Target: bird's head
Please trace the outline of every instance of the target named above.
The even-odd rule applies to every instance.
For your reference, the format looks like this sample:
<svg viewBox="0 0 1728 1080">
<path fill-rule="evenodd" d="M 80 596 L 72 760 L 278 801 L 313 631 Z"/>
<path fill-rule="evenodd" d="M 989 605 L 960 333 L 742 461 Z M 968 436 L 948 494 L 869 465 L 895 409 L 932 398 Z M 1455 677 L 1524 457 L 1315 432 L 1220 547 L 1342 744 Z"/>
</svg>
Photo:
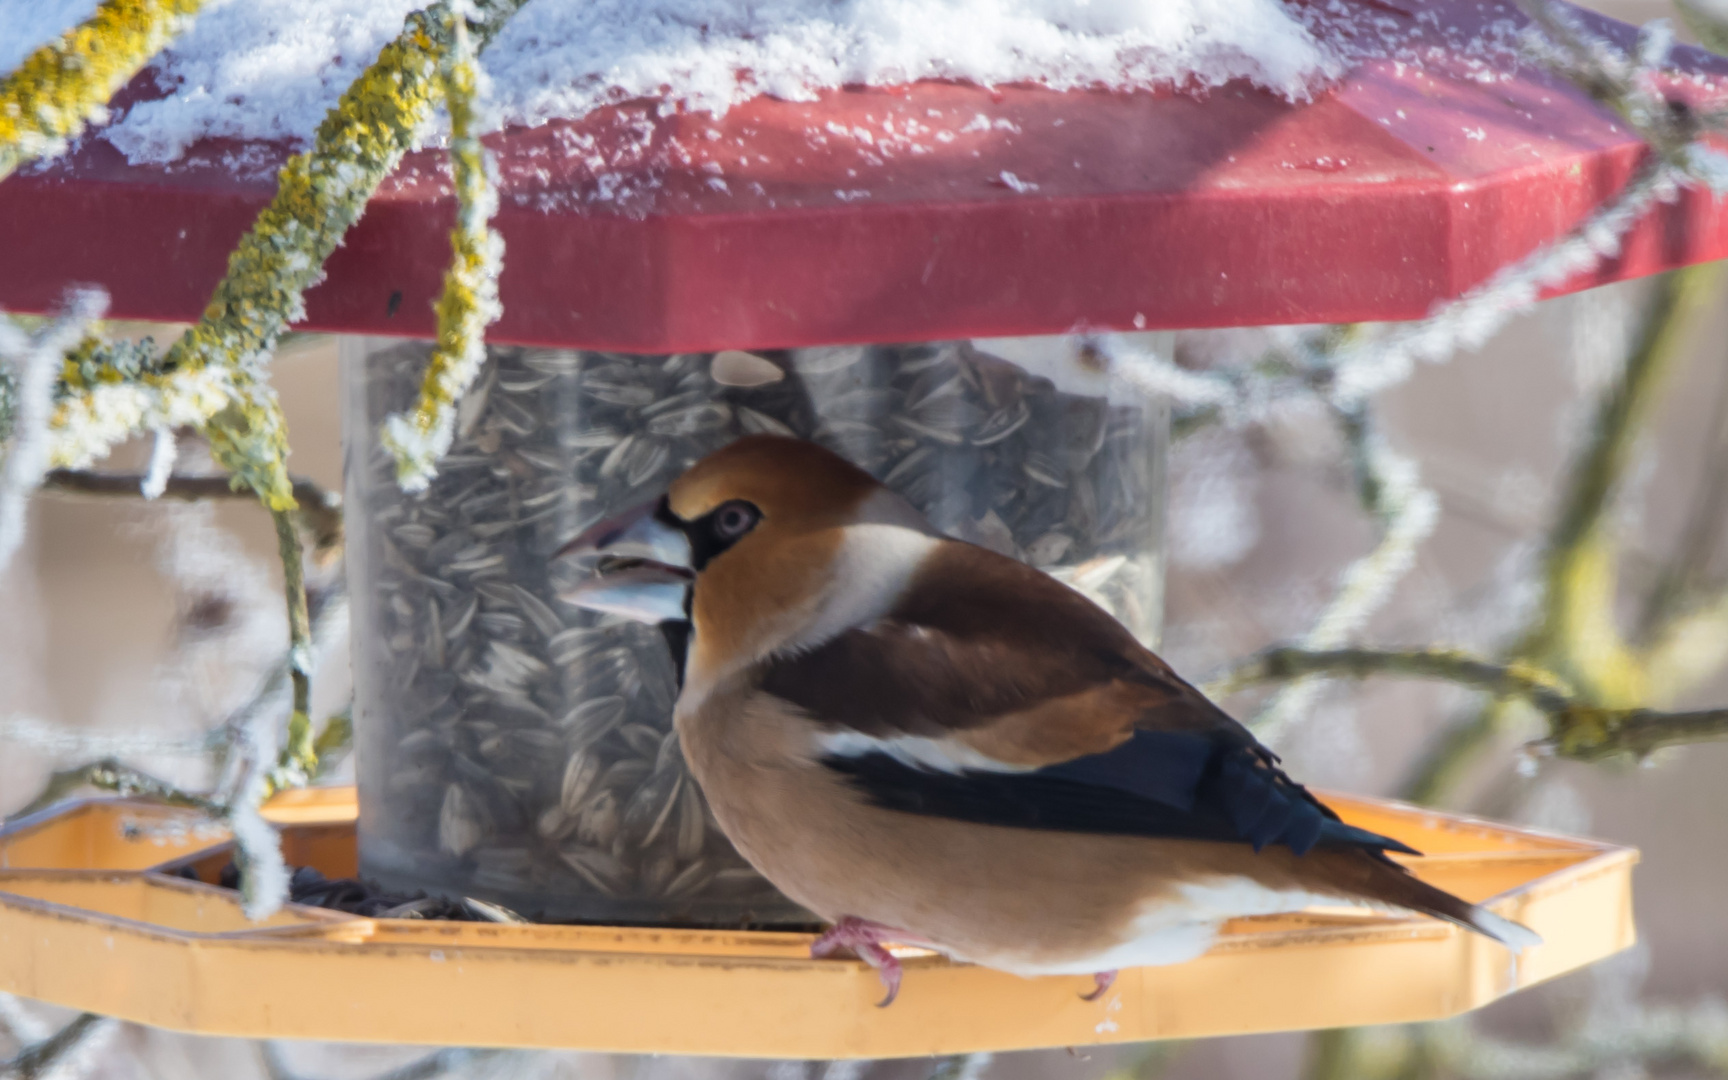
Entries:
<svg viewBox="0 0 1728 1080">
<path fill-rule="evenodd" d="M 707 683 L 783 649 L 807 647 L 883 613 L 937 535 L 918 512 L 857 467 L 814 443 L 776 436 L 752 436 L 738 440 L 692 465 L 659 499 L 591 527 L 554 555 L 600 554 L 602 572 L 564 595 L 566 600 L 583 607 L 655 622 L 689 619 L 694 629 L 687 680 Z"/>
</svg>

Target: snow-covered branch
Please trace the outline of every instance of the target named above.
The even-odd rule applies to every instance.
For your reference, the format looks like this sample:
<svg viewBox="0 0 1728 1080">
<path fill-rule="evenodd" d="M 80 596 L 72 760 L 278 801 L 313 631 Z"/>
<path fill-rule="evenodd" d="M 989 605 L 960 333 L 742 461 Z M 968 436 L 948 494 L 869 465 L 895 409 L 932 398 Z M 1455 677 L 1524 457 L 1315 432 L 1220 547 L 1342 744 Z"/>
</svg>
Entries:
<svg viewBox="0 0 1728 1080">
<path fill-rule="evenodd" d="M 460 399 L 477 378 L 485 361 L 484 330 L 503 312 L 498 293 L 498 276 L 502 268 L 503 238 L 489 225 L 498 208 L 494 161 L 479 139 L 486 78 L 478 63 L 478 47 L 467 27 L 467 5 L 453 5 L 448 14 L 451 43 L 440 68 L 440 83 L 451 123 L 450 158 L 458 204 L 457 227 L 452 233 L 452 259 L 437 306 L 437 333 L 418 403 L 410 414 L 391 416 L 384 425 L 382 443 L 396 458 L 399 482 L 405 491 L 423 491 L 436 473 L 437 464 L 452 443 L 456 431 Z"/>
<path fill-rule="evenodd" d="M 90 123 L 106 120 L 108 100 L 183 28 L 202 5 L 202 0 L 105 0 L 89 19 L 32 52 L 18 68 L 0 80 L 0 181 L 31 159 L 58 154 Z"/>
</svg>

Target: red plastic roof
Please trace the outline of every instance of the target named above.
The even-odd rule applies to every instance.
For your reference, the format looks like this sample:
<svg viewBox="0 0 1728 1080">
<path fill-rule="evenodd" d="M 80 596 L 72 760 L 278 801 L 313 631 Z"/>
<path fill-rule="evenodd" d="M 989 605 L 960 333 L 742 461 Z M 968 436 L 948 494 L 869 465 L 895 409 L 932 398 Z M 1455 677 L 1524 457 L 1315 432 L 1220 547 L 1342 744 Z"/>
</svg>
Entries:
<svg viewBox="0 0 1728 1080">
<path fill-rule="evenodd" d="M 1511 5 L 1460 0 L 1331 0 L 1330 12 L 1360 9 L 1369 22 L 1314 20 L 1402 35 L 1403 52 L 1362 59 L 1332 91 L 1300 105 L 1234 84 L 1208 94 L 1072 92 L 932 83 L 828 92 L 809 104 L 757 98 L 725 115 L 657 115 L 652 104 L 634 103 L 491 138 L 504 178 L 498 224 L 507 245 L 497 340 L 648 352 L 1060 332 L 1083 326 L 1130 329 L 1417 318 L 1578 224 L 1628 180 L 1644 149 L 1610 114 L 1505 48 Z M 73 282 L 101 282 L 112 292 L 114 317 L 194 320 L 223 272 L 228 252 L 271 195 L 284 147 L 206 142 L 171 167 L 132 167 L 106 142 L 92 137 L 68 157 L 0 184 L 0 307 L 43 311 Z M 429 336 L 454 214 L 441 153 L 416 152 L 382 188 L 307 300 L 309 329 Z M 1634 229 L 1620 258 L 1560 292 L 1728 255 L 1728 215 L 1704 193 L 1688 192 Z M 1689 48 L 1676 61 L 1701 75 L 1683 90 L 1713 97 L 1728 63 Z"/>
</svg>

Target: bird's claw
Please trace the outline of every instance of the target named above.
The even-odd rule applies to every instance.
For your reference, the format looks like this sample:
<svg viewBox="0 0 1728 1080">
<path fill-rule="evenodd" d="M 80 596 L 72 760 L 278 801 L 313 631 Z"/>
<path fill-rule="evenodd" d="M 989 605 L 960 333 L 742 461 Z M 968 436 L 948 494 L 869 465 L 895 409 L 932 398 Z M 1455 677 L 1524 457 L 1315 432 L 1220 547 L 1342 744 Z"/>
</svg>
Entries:
<svg viewBox="0 0 1728 1080">
<path fill-rule="evenodd" d="M 877 1007 L 887 1007 L 897 998 L 903 970 L 898 960 L 882 945 L 886 940 L 904 941 L 909 936 L 884 925 L 849 916 L 840 920 L 816 939 L 810 946 L 811 956 L 819 958 L 830 956 L 843 949 L 849 950 L 876 970 L 887 992 Z"/>
<path fill-rule="evenodd" d="M 1119 973 L 1115 970 L 1096 972 L 1093 977 L 1095 982 L 1095 988 L 1089 993 L 1081 995 L 1081 1000 L 1090 1002 L 1098 999 L 1112 986 Z"/>
</svg>

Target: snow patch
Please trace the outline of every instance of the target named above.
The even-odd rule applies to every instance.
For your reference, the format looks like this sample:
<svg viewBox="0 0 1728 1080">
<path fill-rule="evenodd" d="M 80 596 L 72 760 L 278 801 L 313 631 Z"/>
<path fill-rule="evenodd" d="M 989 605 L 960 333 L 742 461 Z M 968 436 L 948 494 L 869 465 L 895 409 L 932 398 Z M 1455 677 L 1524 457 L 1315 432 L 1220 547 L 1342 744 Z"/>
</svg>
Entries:
<svg viewBox="0 0 1728 1080">
<path fill-rule="evenodd" d="M 1242 78 L 1296 100 L 1343 72 L 1343 62 L 1275 0 L 762 0 L 531 0 L 508 24 L 483 59 L 495 82 L 500 122 L 528 124 L 581 116 L 602 103 L 657 97 L 663 109 L 719 113 L 760 94 L 807 101 L 820 89 L 854 84 L 891 85 L 924 78 L 961 79 L 984 85 L 1030 82 L 1061 89 L 1087 87 L 1213 86 Z M 374 58 L 422 0 L 209 0 L 196 22 L 154 66 L 156 82 L 170 97 L 136 104 L 104 134 L 134 162 L 171 162 L 205 136 L 306 141 L 341 92 Z M 89 12 L 92 0 L 0 0 L 0 26 L 24 28 L 0 45 L 0 71 Z"/>
</svg>

